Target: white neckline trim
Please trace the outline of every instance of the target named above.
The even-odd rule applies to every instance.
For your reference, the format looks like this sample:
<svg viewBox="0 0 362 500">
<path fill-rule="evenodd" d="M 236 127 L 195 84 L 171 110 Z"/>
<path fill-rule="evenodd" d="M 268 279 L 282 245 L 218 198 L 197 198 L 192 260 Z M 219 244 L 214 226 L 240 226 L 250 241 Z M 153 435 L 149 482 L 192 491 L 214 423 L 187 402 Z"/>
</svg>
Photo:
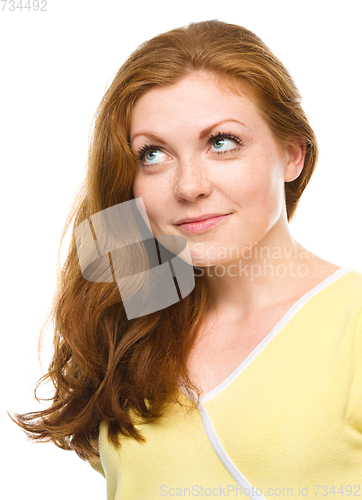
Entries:
<svg viewBox="0 0 362 500">
<path fill-rule="evenodd" d="M 198 408 L 202 421 L 204 429 L 211 445 L 220 460 L 243 491 L 251 500 L 267 500 L 260 492 L 260 490 L 255 489 L 252 485 L 239 470 L 226 452 L 218 437 L 209 414 L 203 403 L 209 401 L 229 385 L 255 358 L 276 335 L 307 302 L 314 296 L 344 275 L 355 270 L 351 268 L 342 267 L 330 276 L 305 294 L 296 302 L 292 306 L 278 323 L 243 362 L 239 366 L 234 372 L 215 388 L 204 395 L 199 404 Z"/>
<path fill-rule="evenodd" d="M 198 408 L 206 434 L 215 452 L 222 463 L 237 483 L 242 489 L 244 494 L 253 500 L 267 500 L 260 492 L 260 490 L 256 490 L 235 465 L 226 452 L 218 437 L 210 417 L 207 411 L 201 402 Z"/>
<path fill-rule="evenodd" d="M 209 391 L 201 398 L 200 402 L 202 405 L 206 403 L 222 392 L 225 388 L 233 382 L 245 368 L 251 364 L 251 363 L 271 341 L 286 325 L 305 304 L 313 297 L 346 274 L 355 270 L 351 268 L 342 267 L 306 293 L 294 303 L 277 324 L 246 358 L 241 363 L 228 377 L 217 386 Z M 259 496 L 258 498 L 263 498 Z"/>
</svg>

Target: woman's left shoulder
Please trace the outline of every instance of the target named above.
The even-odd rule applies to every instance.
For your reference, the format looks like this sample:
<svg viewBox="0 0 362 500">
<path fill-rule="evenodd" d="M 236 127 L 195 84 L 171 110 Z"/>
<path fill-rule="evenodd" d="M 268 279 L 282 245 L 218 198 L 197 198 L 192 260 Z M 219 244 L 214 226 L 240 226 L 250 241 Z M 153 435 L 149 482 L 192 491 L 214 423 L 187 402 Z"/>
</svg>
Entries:
<svg viewBox="0 0 362 500">
<path fill-rule="evenodd" d="M 362 273 L 352 268 L 348 267 L 342 267 L 335 272 L 330 276 L 335 278 L 335 288 L 338 293 L 340 300 L 352 301 L 353 302 L 355 301 L 357 306 L 360 302 L 362 306 Z"/>
<path fill-rule="evenodd" d="M 319 284 L 323 292 L 319 297 L 320 302 L 318 304 L 324 311 L 328 312 L 328 324 L 330 328 L 334 328 L 348 330 L 354 335 L 355 331 L 361 331 L 362 336 L 362 273 L 350 267 L 340 266 L 334 269 L 330 268 L 330 272 L 325 275 L 325 279 Z"/>
</svg>

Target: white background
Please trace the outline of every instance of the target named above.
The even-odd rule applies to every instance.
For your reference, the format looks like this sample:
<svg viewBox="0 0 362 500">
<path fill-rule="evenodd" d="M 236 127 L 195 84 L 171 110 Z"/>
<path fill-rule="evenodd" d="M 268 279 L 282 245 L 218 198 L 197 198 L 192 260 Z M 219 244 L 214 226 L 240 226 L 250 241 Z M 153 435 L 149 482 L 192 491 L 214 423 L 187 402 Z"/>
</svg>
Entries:
<svg viewBox="0 0 362 500">
<path fill-rule="evenodd" d="M 361 150 L 361 58 L 360 3 L 356 1 L 303 0 L 303 2 L 275 0 L 271 1 L 250 0 L 165 2 L 159 1 L 71 0 L 48 0 L 46 12 L 10 11 L 11 4 L 0 4 L 1 78 L 0 82 L 1 248 L 1 312 L 2 322 L 1 405 L 2 455 L 4 459 L 0 489 L 1 498 L 15 500 L 25 498 L 44 500 L 77 499 L 106 499 L 105 480 L 72 452 L 62 451 L 52 444 L 35 444 L 27 442 L 21 430 L 11 422 L 4 410 L 23 412 L 39 409 L 32 397 L 33 388 L 41 373 L 36 354 L 38 335 L 54 292 L 56 255 L 58 240 L 76 189 L 83 178 L 87 159 L 88 139 L 96 107 L 121 64 L 139 44 L 157 34 L 195 21 L 217 19 L 242 25 L 256 33 L 282 61 L 292 74 L 304 99 L 304 107 L 319 140 L 320 158 L 317 169 L 301 200 L 296 219 L 291 225 L 292 234 L 303 246 L 328 261 L 362 271 L 361 196 L 362 169 Z"/>
</svg>

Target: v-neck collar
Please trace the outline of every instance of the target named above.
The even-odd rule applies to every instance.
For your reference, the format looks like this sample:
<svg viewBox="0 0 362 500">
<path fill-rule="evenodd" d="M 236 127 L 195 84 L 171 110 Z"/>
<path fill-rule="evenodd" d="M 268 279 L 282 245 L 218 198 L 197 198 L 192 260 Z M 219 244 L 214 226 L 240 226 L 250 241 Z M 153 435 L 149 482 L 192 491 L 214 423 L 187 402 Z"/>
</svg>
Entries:
<svg viewBox="0 0 362 500">
<path fill-rule="evenodd" d="M 313 297 L 346 274 L 355 270 L 350 268 L 342 267 L 320 283 L 307 292 L 292 305 L 275 326 L 229 376 L 214 388 L 207 392 L 201 399 L 201 403 L 203 404 L 211 400 L 225 389 L 229 384 L 233 382 L 244 369 L 252 363 L 252 362 L 270 342 L 290 321 L 303 306 Z"/>
<path fill-rule="evenodd" d="M 226 379 L 213 389 L 206 393 L 201 399 L 198 406 L 199 412 L 206 435 L 217 456 L 233 478 L 251 500 L 267 500 L 250 482 L 241 472 L 229 456 L 219 438 L 205 404 L 210 401 L 219 394 L 238 377 L 243 370 L 252 363 L 252 362 L 271 341 L 291 320 L 306 303 L 312 298 L 324 290 L 343 276 L 350 272 L 356 271 L 350 268 L 342 267 L 306 293 L 292 305 L 277 324 L 257 346 Z M 191 395 L 196 403 L 196 394 L 191 389 Z M 181 389 L 182 393 L 186 389 Z M 187 398 L 189 397 L 185 392 Z"/>
<path fill-rule="evenodd" d="M 237 368 L 218 385 L 203 395 L 200 401 L 201 406 L 209 401 L 219 394 L 230 384 L 234 381 L 245 368 L 251 364 L 254 360 L 262 351 L 292 319 L 297 313 L 308 301 L 330 285 L 346 274 L 355 271 L 353 268 L 342 267 L 336 271 L 320 283 L 307 292 L 294 303 L 283 316 L 275 326 L 240 364 Z M 192 390 L 192 393 L 196 401 L 196 395 Z"/>
</svg>

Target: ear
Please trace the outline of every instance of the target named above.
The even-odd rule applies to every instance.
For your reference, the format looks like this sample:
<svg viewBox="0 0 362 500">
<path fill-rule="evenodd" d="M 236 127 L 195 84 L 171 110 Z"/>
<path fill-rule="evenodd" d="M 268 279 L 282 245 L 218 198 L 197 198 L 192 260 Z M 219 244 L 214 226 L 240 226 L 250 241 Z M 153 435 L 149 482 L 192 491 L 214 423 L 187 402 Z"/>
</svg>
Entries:
<svg viewBox="0 0 362 500">
<path fill-rule="evenodd" d="M 306 144 L 295 141 L 291 141 L 285 146 L 287 164 L 284 175 L 284 182 L 290 182 L 294 180 L 299 176 L 302 171 L 304 165 L 306 150 Z"/>
</svg>

